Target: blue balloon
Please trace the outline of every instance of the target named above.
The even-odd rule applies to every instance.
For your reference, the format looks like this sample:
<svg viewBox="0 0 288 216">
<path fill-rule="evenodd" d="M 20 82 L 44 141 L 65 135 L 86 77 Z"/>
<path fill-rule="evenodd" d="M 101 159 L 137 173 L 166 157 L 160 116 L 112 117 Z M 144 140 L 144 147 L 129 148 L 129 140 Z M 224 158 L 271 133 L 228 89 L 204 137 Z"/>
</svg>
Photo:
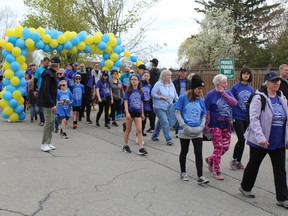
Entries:
<svg viewBox="0 0 288 216">
<path fill-rule="evenodd" d="M 88 34 L 86 31 L 81 31 L 81 32 L 77 34 L 79 35 L 77 35 L 80 41 L 84 41 Z"/>
<path fill-rule="evenodd" d="M 103 42 L 98 43 L 98 45 L 97 45 L 100 50 L 105 50 L 107 46 L 105 42 L 101 41 Z"/>
<path fill-rule="evenodd" d="M 16 73 L 15 71 L 15 75 L 19 78 L 23 78 L 24 76 L 24 71 L 20 70 L 19 69 Z"/>
<path fill-rule="evenodd" d="M 16 90 L 16 88 L 12 85 L 10 84 L 6 86 L 6 90 L 10 92 L 12 92 Z"/>
<path fill-rule="evenodd" d="M 119 68 L 115 66 L 114 65 L 111 69 L 111 71 L 114 70 L 118 70 Z"/>
<path fill-rule="evenodd" d="M 103 59 L 100 63 L 100 64 L 103 68 L 105 65 L 105 60 Z"/>
<path fill-rule="evenodd" d="M 23 86 L 27 84 L 27 81 L 22 77 L 20 81 L 21 86 Z"/>
<path fill-rule="evenodd" d="M 20 67 L 19 63 L 15 61 L 16 62 L 14 62 L 10 64 L 10 68 L 15 72 L 17 72 L 20 68 Z"/>
<path fill-rule="evenodd" d="M 77 46 L 80 42 L 79 38 L 76 36 L 72 38 L 71 41 L 71 42 L 73 46 Z"/>
<path fill-rule="evenodd" d="M 71 50 L 73 46 L 71 42 L 72 41 L 66 41 L 64 44 L 64 49 L 69 50 Z"/>
<path fill-rule="evenodd" d="M 114 66 L 119 67 L 120 67 L 122 66 L 122 62 L 119 60 L 118 60 L 114 62 Z"/>
<path fill-rule="evenodd" d="M 43 50 L 45 52 L 50 52 L 52 50 L 50 46 L 48 45 L 50 44 L 45 44 Z"/>
<path fill-rule="evenodd" d="M 8 102 L 9 106 L 13 108 L 13 109 L 17 107 L 18 105 L 17 99 L 16 101 L 13 97 L 9 102 L 9 104 Z"/>
<path fill-rule="evenodd" d="M 47 34 L 51 36 L 50 33 L 51 35 L 51 31 L 49 29 L 45 29 L 45 34 Z"/>
<path fill-rule="evenodd" d="M 133 63 L 137 62 L 137 57 L 135 56 L 130 56 L 131 63 L 132 61 Z"/>
<path fill-rule="evenodd" d="M 50 33 L 51 38 L 53 39 L 57 39 L 58 37 L 58 31 L 56 30 L 52 30 Z"/>
<path fill-rule="evenodd" d="M 42 40 L 38 40 L 40 41 L 36 42 L 36 48 L 39 49 L 43 49 L 45 45 L 43 41 Z"/>
<path fill-rule="evenodd" d="M 103 42 L 107 42 L 106 43 L 110 41 L 110 36 L 107 34 L 103 34 L 101 38 Z"/>
<path fill-rule="evenodd" d="M 31 30 L 28 28 L 24 28 L 24 30 L 22 32 L 23 37 L 26 38 L 31 38 L 32 34 Z"/>
<path fill-rule="evenodd" d="M 25 43 L 24 39 L 20 38 L 18 40 L 17 38 L 16 45 L 16 46 L 20 48 L 21 49 L 26 49 Z"/>
<path fill-rule="evenodd" d="M 9 91 L 5 91 L 2 95 L 3 98 L 8 101 L 12 99 L 12 93 Z"/>
<path fill-rule="evenodd" d="M 121 46 L 118 45 L 114 47 L 113 50 L 115 53 L 119 54 L 123 51 L 122 50 Z"/>
<path fill-rule="evenodd" d="M 2 52 L 3 57 L 6 58 L 7 55 L 12 54 L 12 53 L 4 49 Z"/>
<path fill-rule="evenodd" d="M 8 119 L 10 117 L 4 113 L 4 110 L 1 114 L 4 119 Z"/>
<path fill-rule="evenodd" d="M 10 64 L 16 60 L 16 59 L 12 54 L 8 54 L 5 58 L 7 62 L 11 63 Z"/>
<path fill-rule="evenodd" d="M 116 38 L 117 42 L 117 45 L 121 45 L 122 44 L 122 40 L 120 38 Z"/>
<path fill-rule="evenodd" d="M 91 46 L 87 44 L 86 45 L 86 46 L 84 50 L 84 53 L 90 53 L 91 51 Z"/>
<path fill-rule="evenodd" d="M 24 106 L 22 105 L 18 105 L 14 110 L 15 113 L 20 114 L 24 111 Z"/>
<path fill-rule="evenodd" d="M 110 59 L 110 54 L 105 52 L 103 54 L 103 59 L 106 60 Z"/>
<path fill-rule="evenodd" d="M 4 78 L 2 82 L 3 82 L 4 86 L 6 86 L 10 85 L 10 79 Z"/>
<path fill-rule="evenodd" d="M 12 43 L 15 47 L 16 42 L 18 38 L 16 36 L 12 36 L 8 38 L 8 42 Z"/>
<path fill-rule="evenodd" d="M 28 54 L 28 51 L 26 49 L 22 49 L 21 51 L 21 55 L 25 56 L 25 58 Z"/>
<path fill-rule="evenodd" d="M 63 50 L 64 46 L 61 44 L 59 44 L 57 48 L 56 47 L 57 52 L 61 52 Z"/>
<path fill-rule="evenodd" d="M 32 39 L 36 42 L 38 42 L 41 38 L 40 34 L 38 32 L 34 32 L 32 36 Z"/>
<path fill-rule="evenodd" d="M 21 121 L 25 119 L 26 117 L 26 113 L 24 112 L 20 113 L 22 114 L 18 114 L 19 116 L 19 120 Z"/>
<path fill-rule="evenodd" d="M 19 84 L 16 90 L 19 90 L 21 93 L 21 95 L 24 95 L 25 91 L 24 93 L 24 88 L 22 87 L 23 85 L 22 86 Z"/>
</svg>

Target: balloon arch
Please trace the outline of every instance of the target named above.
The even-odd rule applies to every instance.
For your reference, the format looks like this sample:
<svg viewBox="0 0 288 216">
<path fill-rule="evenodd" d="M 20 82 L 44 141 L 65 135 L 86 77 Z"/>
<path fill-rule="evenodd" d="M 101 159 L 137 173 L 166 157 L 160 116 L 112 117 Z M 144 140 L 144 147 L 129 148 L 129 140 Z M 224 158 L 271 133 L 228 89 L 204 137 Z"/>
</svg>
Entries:
<svg viewBox="0 0 288 216">
<path fill-rule="evenodd" d="M 41 50 L 45 52 L 57 51 L 59 53 L 70 53 L 74 54 L 79 53 L 94 53 L 100 55 L 102 55 L 103 59 L 100 63 L 104 70 L 117 70 L 122 66 L 121 57 L 123 56 L 130 58 L 130 61 L 134 63 L 138 66 L 144 62 L 137 60 L 137 56 L 131 56 L 129 51 L 124 49 L 120 38 L 115 37 L 113 33 L 102 34 L 101 32 L 97 32 L 93 35 L 88 35 L 87 31 L 82 31 L 79 33 L 69 31 L 63 32 L 55 30 L 50 30 L 40 27 L 36 29 L 34 28 L 23 28 L 22 26 L 18 26 L 14 29 L 8 29 L 6 32 L 7 40 L 1 39 L 0 42 L 0 47 L 4 47 L 2 54 L 6 61 L 3 63 L 4 75 L 3 83 L 4 87 L 0 94 L 0 105 L 3 109 L 1 116 L 5 119 L 8 119 L 13 122 L 20 120 L 24 120 L 26 117 L 24 110 L 24 99 L 22 96 L 24 92 L 23 88 L 26 84 L 26 80 L 24 78 L 24 71 L 27 69 L 26 58 L 28 51 L 32 52 L 36 50 Z"/>
</svg>

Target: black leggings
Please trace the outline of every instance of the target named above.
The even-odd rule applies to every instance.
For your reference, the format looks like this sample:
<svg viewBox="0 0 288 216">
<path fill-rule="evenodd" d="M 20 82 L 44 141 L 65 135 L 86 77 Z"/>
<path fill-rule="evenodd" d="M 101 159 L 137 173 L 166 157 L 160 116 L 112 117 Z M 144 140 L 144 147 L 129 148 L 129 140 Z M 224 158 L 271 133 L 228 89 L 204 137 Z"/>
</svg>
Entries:
<svg viewBox="0 0 288 216">
<path fill-rule="evenodd" d="M 111 111 L 110 116 L 112 119 L 112 121 L 115 121 L 115 117 L 116 111 L 118 114 L 121 113 L 121 99 L 113 99 L 113 104 L 111 106 Z"/>
<path fill-rule="evenodd" d="M 99 102 L 98 101 L 99 109 L 99 110 L 96 117 L 96 123 L 99 123 L 99 120 L 103 112 L 104 107 L 105 109 L 105 125 L 107 125 L 109 120 L 108 118 L 108 114 L 110 103 L 110 99 L 105 101 Z"/>
<path fill-rule="evenodd" d="M 199 177 L 203 176 L 203 164 L 202 149 L 203 139 L 201 138 L 194 138 L 196 139 L 191 139 L 194 147 L 194 153 L 196 161 L 197 176 Z M 190 139 L 184 139 L 180 138 L 181 150 L 179 157 L 180 166 L 181 172 L 186 172 L 186 157 L 189 150 L 189 147 Z"/>
<path fill-rule="evenodd" d="M 238 162 L 241 162 L 242 157 L 245 145 L 245 141 L 244 134 L 249 124 L 247 121 L 243 120 L 238 120 L 236 119 L 233 123 L 234 128 L 238 139 L 237 143 L 236 143 L 234 148 L 233 159 L 234 159 Z"/>
<path fill-rule="evenodd" d="M 91 94 L 89 95 L 88 93 L 87 95 L 85 94 L 83 95 L 82 96 L 82 102 L 81 109 L 79 115 L 79 119 L 81 119 L 84 115 L 85 107 L 86 109 L 86 121 L 91 121 L 90 117 L 91 109 L 91 105 L 92 99 L 90 98 L 92 98 Z"/>
</svg>

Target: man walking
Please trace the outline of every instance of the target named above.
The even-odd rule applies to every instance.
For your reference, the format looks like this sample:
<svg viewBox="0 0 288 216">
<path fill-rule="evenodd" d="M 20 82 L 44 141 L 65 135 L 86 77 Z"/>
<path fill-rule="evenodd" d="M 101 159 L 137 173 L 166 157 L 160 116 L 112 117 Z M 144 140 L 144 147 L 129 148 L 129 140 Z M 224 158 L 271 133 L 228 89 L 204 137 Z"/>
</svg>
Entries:
<svg viewBox="0 0 288 216">
<path fill-rule="evenodd" d="M 56 106 L 57 100 L 56 102 L 57 95 L 58 85 L 56 73 L 59 70 L 60 66 L 60 59 L 57 57 L 53 57 L 51 60 L 51 64 L 49 69 L 45 70 L 42 74 L 42 81 L 39 98 L 39 102 L 44 111 L 45 121 L 43 133 L 43 137 L 42 141 L 41 150 L 45 152 L 49 152 L 51 150 L 55 150 L 55 145 L 54 147 L 51 143 L 52 138 L 52 134 L 54 127 L 55 116 L 54 114 L 56 111 Z"/>
</svg>

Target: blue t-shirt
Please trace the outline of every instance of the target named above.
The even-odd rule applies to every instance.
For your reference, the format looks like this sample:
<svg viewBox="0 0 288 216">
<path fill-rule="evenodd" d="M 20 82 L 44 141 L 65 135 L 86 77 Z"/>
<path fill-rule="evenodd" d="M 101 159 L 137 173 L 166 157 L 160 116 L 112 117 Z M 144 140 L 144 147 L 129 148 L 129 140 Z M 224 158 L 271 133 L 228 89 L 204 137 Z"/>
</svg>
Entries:
<svg viewBox="0 0 288 216">
<path fill-rule="evenodd" d="M 85 93 L 84 88 L 85 87 L 81 84 L 77 84 L 75 83 L 73 84 L 72 84 L 73 100 L 72 106 L 74 107 L 79 106 L 83 105 L 82 104 L 82 94 L 84 94 Z"/>
<path fill-rule="evenodd" d="M 27 96 L 28 94 L 28 89 L 29 83 L 26 79 L 26 82 L 24 86 L 23 87 L 23 96 Z"/>
<path fill-rule="evenodd" d="M 70 117 L 71 108 L 71 104 L 66 103 L 62 104 L 58 104 L 57 102 L 57 113 L 58 113 L 60 117 Z M 57 101 L 61 101 L 65 100 L 68 101 L 73 102 L 73 97 L 71 93 L 72 92 L 66 91 L 64 92 L 60 90 L 58 90 L 57 95 Z"/>
<path fill-rule="evenodd" d="M 210 118 L 209 127 L 212 128 L 226 128 L 228 127 L 228 123 L 231 121 L 232 117 L 232 108 L 224 98 L 221 93 L 216 91 L 216 89 L 213 89 L 206 94 L 205 100 L 205 104 L 206 110 L 210 112 Z M 233 97 L 232 93 L 228 90 L 224 90 L 228 95 Z"/>
<path fill-rule="evenodd" d="M 128 102 L 128 108 L 129 112 L 142 112 L 142 101 L 144 101 L 144 96 L 143 94 L 141 95 L 138 89 L 133 89 L 132 92 L 126 91 L 124 95 L 124 100 L 127 100 Z"/>
<path fill-rule="evenodd" d="M 100 80 L 98 80 L 96 86 L 96 88 L 99 88 L 100 97 L 102 98 L 110 96 L 111 94 L 110 89 L 111 91 L 111 85 L 106 82 L 102 83 L 102 81 Z"/>
<path fill-rule="evenodd" d="M 180 111 L 181 112 L 181 116 L 184 121 L 185 124 L 192 127 L 197 127 L 201 125 L 202 121 L 202 116 L 205 115 L 206 115 L 206 110 L 203 99 L 199 98 L 198 98 L 193 101 L 189 101 L 189 99 L 187 95 L 185 94 L 180 96 L 177 103 L 175 109 Z"/>
<path fill-rule="evenodd" d="M 39 93 L 40 91 L 42 80 L 42 73 L 47 69 L 49 69 L 42 66 L 41 66 L 37 68 L 35 73 L 34 78 L 38 79 L 37 86 Z"/>
<path fill-rule="evenodd" d="M 125 73 L 120 76 L 120 81 L 123 83 L 121 84 L 128 87 L 129 86 L 130 78 L 132 75 L 131 74 L 127 74 Z"/>
<path fill-rule="evenodd" d="M 2 91 L 4 86 L 1 80 L 0 85 L 0 91 Z"/>
<path fill-rule="evenodd" d="M 186 79 L 179 79 L 180 85 L 180 95 L 178 96 L 185 94 L 186 94 Z"/>
<path fill-rule="evenodd" d="M 151 86 L 150 84 L 143 81 L 142 82 L 142 90 L 144 98 L 143 104 L 144 108 L 144 111 L 148 111 L 147 112 L 151 111 L 150 99 L 151 97 Z"/>
<path fill-rule="evenodd" d="M 238 101 L 237 106 L 233 107 L 233 119 L 244 120 L 246 120 L 246 103 L 248 100 L 250 96 L 254 91 L 254 90 L 250 85 L 241 83 L 242 82 L 237 82 L 239 83 L 234 84 L 231 89 L 231 92 L 237 101 Z"/>
</svg>

